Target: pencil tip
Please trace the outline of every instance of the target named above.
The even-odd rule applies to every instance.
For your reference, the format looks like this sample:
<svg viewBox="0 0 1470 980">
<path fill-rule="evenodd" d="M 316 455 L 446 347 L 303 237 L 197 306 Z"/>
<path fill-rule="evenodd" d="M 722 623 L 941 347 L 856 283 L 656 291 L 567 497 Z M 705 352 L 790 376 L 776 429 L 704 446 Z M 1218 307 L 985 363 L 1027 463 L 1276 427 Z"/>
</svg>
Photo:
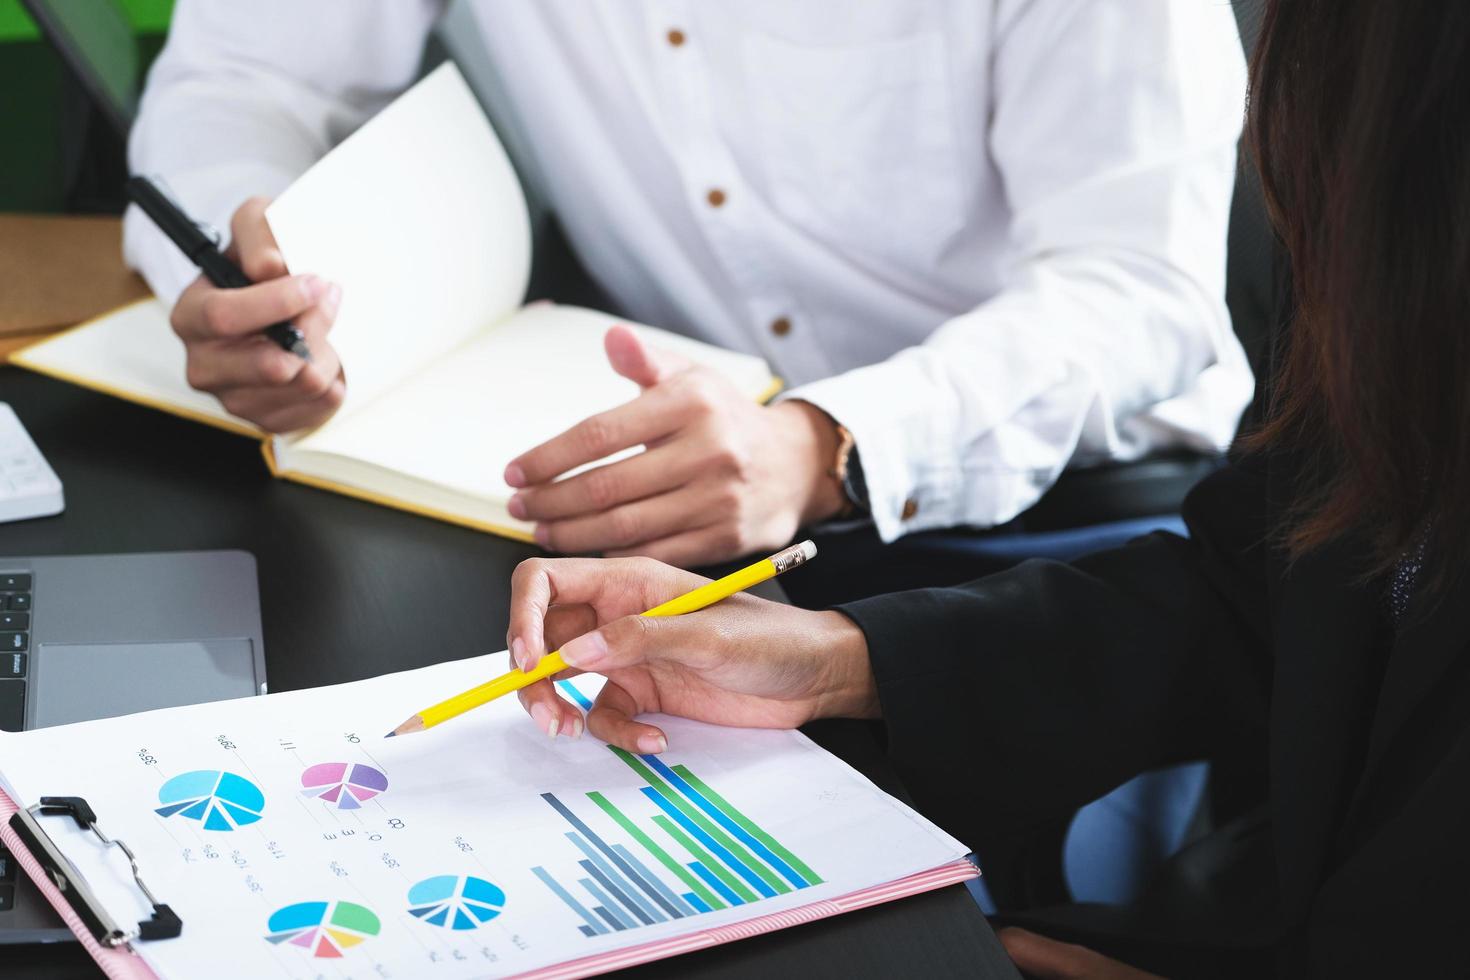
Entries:
<svg viewBox="0 0 1470 980">
<path fill-rule="evenodd" d="M 425 730 L 425 727 L 421 719 L 418 715 L 414 715 L 391 731 L 385 737 L 394 737 L 412 734 Z"/>
</svg>

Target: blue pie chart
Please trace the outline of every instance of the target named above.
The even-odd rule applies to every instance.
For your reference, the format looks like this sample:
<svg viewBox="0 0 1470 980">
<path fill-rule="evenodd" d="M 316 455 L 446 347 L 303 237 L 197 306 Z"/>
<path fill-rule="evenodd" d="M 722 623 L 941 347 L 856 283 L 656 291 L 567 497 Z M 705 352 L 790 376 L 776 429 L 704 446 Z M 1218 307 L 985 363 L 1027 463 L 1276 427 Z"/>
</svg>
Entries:
<svg viewBox="0 0 1470 980">
<path fill-rule="evenodd" d="M 177 816 L 199 822 L 207 830 L 228 832 L 259 821 L 265 804 L 264 794 L 252 781 L 234 773 L 216 770 L 196 770 L 174 776 L 160 787 L 158 797 L 161 805 L 154 810 L 162 818 Z"/>
<path fill-rule="evenodd" d="M 420 920 L 435 926 L 456 930 L 473 930 L 501 914 L 506 899 L 502 889 L 487 880 L 472 876 L 441 875 L 418 881 L 408 892 L 409 912 Z"/>
</svg>

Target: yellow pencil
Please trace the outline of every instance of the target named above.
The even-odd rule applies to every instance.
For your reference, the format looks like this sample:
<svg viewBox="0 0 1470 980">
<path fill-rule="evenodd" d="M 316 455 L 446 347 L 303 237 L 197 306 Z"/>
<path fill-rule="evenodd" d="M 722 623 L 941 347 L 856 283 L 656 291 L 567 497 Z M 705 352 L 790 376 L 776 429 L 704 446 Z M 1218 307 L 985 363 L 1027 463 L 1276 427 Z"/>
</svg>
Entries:
<svg viewBox="0 0 1470 980">
<path fill-rule="evenodd" d="M 652 617 L 673 616 L 700 610 L 811 560 L 816 554 L 816 544 L 808 540 L 659 605 L 641 615 Z M 420 732 L 512 692 L 567 669 L 567 665 L 558 651 L 547 654 L 529 673 L 517 669 L 418 712 L 385 736 L 390 737 Z"/>
</svg>

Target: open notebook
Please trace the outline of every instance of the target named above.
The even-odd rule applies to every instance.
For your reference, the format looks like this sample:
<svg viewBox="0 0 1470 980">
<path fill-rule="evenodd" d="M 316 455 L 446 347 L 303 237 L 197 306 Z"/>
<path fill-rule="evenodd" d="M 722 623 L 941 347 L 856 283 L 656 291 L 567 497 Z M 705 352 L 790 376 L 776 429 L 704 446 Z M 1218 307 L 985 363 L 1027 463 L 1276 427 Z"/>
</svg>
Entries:
<svg viewBox="0 0 1470 980">
<path fill-rule="evenodd" d="M 504 507 L 511 492 L 500 477 L 508 460 L 583 419 L 634 397 L 638 388 L 612 371 L 603 353 L 602 337 L 615 318 L 586 309 L 545 304 L 520 307 L 529 274 L 531 239 L 525 202 L 509 160 L 457 69 L 448 63 L 430 74 L 319 161 L 270 206 L 266 215 L 289 267 L 341 283 L 345 294 L 330 338 L 341 357 L 348 383 L 347 401 L 333 418 L 314 431 L 270 438 L 185 382 L 183 346 L 168 326 L 166 307 L 150 298 L 13 354 L 14 364 L 264 440 L 266 458 L 274 473 L 282 477 L 526 540 L 530 527 L 511 518 Z M 769 398 L 780 386 L 763 360 L 635 324 L 649 340 L 717 370 L 753 399 Z"/>
<path fill-rule="evenodd" d="M 630 755 L 591 738 L 548 740 L 508 698 L 418 735 L 388 740 L 378 737 L 414 708 L 506 670 L 503 653 L 333 687 L 157 711 L 0 737 L 0 820 L 52 793 L 86 798 L 103 832 L 130 845 L 149 889 L 183 921 L 180 936 L 105 949 L 23 846 L 14 826 L 0 825 L 0 835 L 111 977 L 391 977 L 585 976 L 792 926 L 976 877 L 963 845 L 796 732 L 723 728 L 660 717 L 670 748 L 660 756 Z M 121 854 L 61 816 L 37 821 L 106 914 L 125 930 L 151 914 Z M 585 705 L 602 679 L 586 674 L 560 684 L 564 695 Z"/>
</svg>

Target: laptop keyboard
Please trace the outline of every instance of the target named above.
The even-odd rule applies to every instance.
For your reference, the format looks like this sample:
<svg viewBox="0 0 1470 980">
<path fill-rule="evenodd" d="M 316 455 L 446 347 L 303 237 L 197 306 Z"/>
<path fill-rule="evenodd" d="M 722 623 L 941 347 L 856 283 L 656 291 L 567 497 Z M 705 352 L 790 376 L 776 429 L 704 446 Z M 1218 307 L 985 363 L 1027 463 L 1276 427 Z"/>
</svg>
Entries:
<svg viewBox="0 0 1470 980">
<path fill-rule="evenodd" d="M 19 731 L 23 729 L 27 677 L 31 653 L 30 644 L 32 606 L 32 575 L 24 573 L 0 573 L 0 730 Z"/>
</svg>

